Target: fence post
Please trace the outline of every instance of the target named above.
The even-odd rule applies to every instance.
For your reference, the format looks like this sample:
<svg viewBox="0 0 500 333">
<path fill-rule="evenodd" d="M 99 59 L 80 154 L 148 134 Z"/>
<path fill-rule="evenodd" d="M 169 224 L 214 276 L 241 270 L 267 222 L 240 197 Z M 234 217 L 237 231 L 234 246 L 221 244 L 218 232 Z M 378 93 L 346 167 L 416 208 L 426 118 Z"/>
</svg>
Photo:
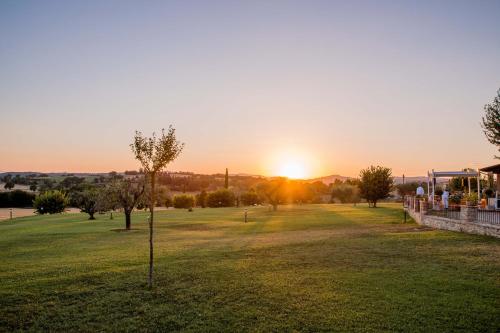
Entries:
<svg viewBox="0 0 500 333">
<path fill-rule="evenodd" d="M 425 200 L 421 199 L 419 204 L 420 208 L 420 214 L 422 215 L 426 215 L 427 213 L 427 206 Z"/>
<path fill-rule="evenodd" d="M 465 221 L 468 222 L 472 222 L 476 220 L 477 218 L 477 208 L 476 206 L 472 206 L 464 205 L 465 206 L 461 206 L 460 215 L 460 219 Z"/>
</svg>

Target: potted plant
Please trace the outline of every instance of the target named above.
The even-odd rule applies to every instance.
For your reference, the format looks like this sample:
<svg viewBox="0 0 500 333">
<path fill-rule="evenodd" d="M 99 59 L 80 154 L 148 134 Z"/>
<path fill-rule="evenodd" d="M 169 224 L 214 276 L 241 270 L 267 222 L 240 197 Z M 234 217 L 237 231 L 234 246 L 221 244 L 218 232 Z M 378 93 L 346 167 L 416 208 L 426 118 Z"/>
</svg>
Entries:
<svg viewBox="0 0 500 333">
<path fill-rule="evenodd" d="M 471 192 L 473 193 L 468 193 L 464 195 L 464 199 L 466 204 L 466 206 L 476 206 L 478 202 L 478 194 L 475 192 Z"/>
</svg>

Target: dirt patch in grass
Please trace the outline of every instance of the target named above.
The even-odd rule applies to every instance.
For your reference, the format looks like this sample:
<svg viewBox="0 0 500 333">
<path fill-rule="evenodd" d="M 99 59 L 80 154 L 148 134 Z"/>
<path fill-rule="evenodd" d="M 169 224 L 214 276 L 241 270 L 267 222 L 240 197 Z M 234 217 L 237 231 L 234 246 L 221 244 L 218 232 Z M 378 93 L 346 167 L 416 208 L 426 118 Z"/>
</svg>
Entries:
<svg viewBox="0 0 500 333">
<path fill-rule="evenodd" d="M 109 231 L 120 232 L 132 232 L 139 231 L 142 229 L 138 229 L 134 228 L 128 229 L 119 228 L 117 229 L 112 229 Z"/>
<path fill-rule="evenodd" d="M 169 225 L 165 227 L 168 229 L 172 229 L 190 231 L 206 231 L 215 229 L 215 228 L 205 224 L 199 224 L 194 223 L 190 224 L 179 224 Z"/>
</svg>

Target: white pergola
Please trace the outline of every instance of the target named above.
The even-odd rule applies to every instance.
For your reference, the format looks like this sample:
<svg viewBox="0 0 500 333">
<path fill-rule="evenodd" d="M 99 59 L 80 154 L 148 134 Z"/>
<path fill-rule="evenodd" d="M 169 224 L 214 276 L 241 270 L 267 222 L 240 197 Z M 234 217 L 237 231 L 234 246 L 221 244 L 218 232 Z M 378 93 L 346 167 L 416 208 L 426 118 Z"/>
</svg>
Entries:
<svg viewBox="0 0 500 333">
<path fill-rule="evenodd" d="M 471 192 L 471 183 L 470 178 L 477 178 L 477 184 L 478 196 L 480 192 L 480 170 L 467 169 L 463 171 L 434 171 L 434 169 L 430 172 L 428 172 L 428 180 L 427 184 L 428 196 L 429 201 L 432 201 L 433 207 L 435 200 L 434 201 L 436 182 L 436 178 L 440 178 L 463 177 L 467 177 L 468 183 L 469 195 Z"/>
</svg>

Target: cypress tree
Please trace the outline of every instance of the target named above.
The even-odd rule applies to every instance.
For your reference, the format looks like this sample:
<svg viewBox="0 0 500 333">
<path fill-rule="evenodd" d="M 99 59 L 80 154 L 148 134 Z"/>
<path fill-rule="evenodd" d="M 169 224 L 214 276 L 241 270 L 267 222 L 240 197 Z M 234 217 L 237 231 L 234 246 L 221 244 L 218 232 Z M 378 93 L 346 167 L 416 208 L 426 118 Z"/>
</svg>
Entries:
<svg viewBox="0 0 500 333">
<path fill-rule="evenodd" d="M 228 169 L 229 168 L 226 168 L 225 175 L 225 179 L 224 188 L 227 189 L 228 189 L 229 182 Z"/>
</svg>

